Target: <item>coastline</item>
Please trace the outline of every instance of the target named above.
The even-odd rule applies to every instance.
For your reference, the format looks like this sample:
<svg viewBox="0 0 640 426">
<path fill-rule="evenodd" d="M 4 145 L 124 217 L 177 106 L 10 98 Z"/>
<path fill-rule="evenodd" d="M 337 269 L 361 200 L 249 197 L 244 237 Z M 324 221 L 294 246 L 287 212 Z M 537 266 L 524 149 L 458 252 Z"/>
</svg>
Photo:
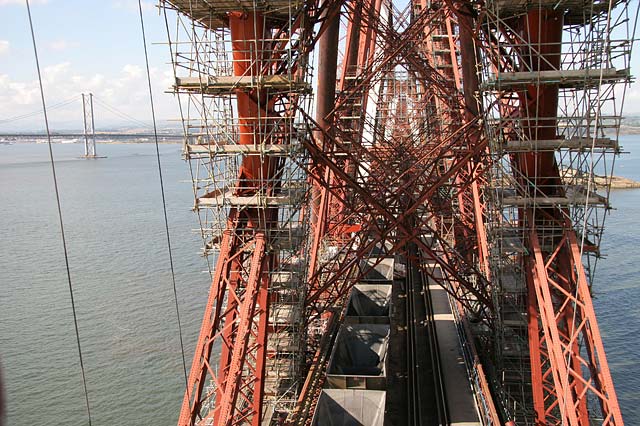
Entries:
<svg viewBox="0 0 640 426">
<path fill-rule="evenodd" d="M 610 185 L 610 189 L 631 189 L 640 188 L 640 182 L 636 181 L 632 179 L 614 175 L 610 177 L 610 182 L 607 181 L 607 177 L 593 174 L 593 182 L 597 187 Z M 571 183 L 572 179 L 576 174 L 576 169 L 565 169 L 562 171 L 564 183 Z"/>
</svg>

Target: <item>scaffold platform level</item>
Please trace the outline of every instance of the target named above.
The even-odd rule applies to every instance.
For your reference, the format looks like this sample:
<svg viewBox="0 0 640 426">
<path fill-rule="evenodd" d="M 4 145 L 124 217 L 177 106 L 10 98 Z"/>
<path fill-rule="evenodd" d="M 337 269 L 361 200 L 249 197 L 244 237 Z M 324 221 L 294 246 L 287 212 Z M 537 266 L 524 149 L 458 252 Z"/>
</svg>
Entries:
<svg viewBox="0 0 640 426">
<path fill-rule="evenodd" d="M 501 272 L 500 282 L 502 293 L 520 294 L 524 294 L 527 290 L 526 285 L 520 278 L 520 274 L 513 265 L 512 267 L 505 267 Z"/>
<path fill-rule="evenodd" d="M 186 154 L 207 154 L 219 156 L 220 155 L 235 155 L 239 154 L 248 155 L 286 156 L 292 153 L 297 152 L 301 149 L 301 144 L 272 144 L 250 145 L 229 144 L 225 145 L 207 144 L 186 144 Z"/>
<path fill-rule="evenodd" d="M 289 17 L 291 10 L 299 7 L 303 2 L 299 0 L 237 0 L 231 1 L 209 0 L 169 0 L 168 2 L 179 11 L 207 28 L 212 29 L 224 28 L 228 26 L 228 21 L 225 14 L 229 12 L 240 11 L 250 11 L 257 10 L 272 18 L 281 19 Z"/>
<path fill-rule="evenodd" d="M 595 114 L 588 113 L 578 116 L 564 116 L 560 115 L 554 116 L 544 117 L 544 121 L 555 122 L 557 126 L 546 125 L 543 123 L 537 126 L 538 129 L 553 128 L 561 131 L 569 128 L 586 132 L 592 127 L 594 123 L 598 123 L 598 128 L 604 131 L 608 129 L 614 131 L 619 128 L 622 120 L 622 116 L 603 114 Z M 531 120 L 523 117 L 512 117 L 493 118 L 487 118 L 487 125 L 497 128 L 505 128 L 511 126 L 521 126 L 524 121 Z"/>
<path fill-rule="evenodd" d="M 299 334 L 295 335 L 288 331 L 270 330 L 273 338 L 269 339 L 267 348 L 269 352 L 277 353 L 282 356 L 296 355 L 300 348 L 300 343 L 301 337 Z"/>
<path fill-rule="evenodd" d="M 304 242 L 305 237 L 304 233 L 304 229 L 298 226 L 294 226 L 290 228 L 287 227 L 275 230 L 269 230 L 269 244 L 272 249 L 283 250 L 293 250 Z"/>
<path fill-rule="evenodd" d="M 522 152 L 545 151 L 554 151 L 564 149 L 568 150 L 583 151 L 593 149 L 598 149 L 619 151 L 619 145 L 616 140 L 608 138 L 573 138 L 569 139 L 532 140 L 516 140 L 506 141 L 503 147 L 504 152 Z"/>
<path fill-rule="evenodd" d="M 518 229 L 508 228 L 495 228 L 490 232 L 490 236 L 500 241 L 499 247 L 501 254 L 526 253 L 526 249 L 520 236 L 521 234 Z"/>
<path fill-rule="evenodd" d="M 602 13 L 606 13 L 609 8 L 609 2 L 600 0 L 491 0 L 486 3 L 488 8 L 497 11 L 499 16 L 505 17 L 525 14 L 528 10 L 538 9 L 561 10 L 565 11 L 565 23 L 571 24 L 584 22 L 594 16 Z M 623 0 L 613 0 L 613 7 L 621 2 Z"/>
<path fill-rule="evenodd" d="M 297 284 L 299 284 L 298 280 L 292 272 L 279 271 L 271 273 L 271 283 L 273 289 L 294 289 Z"/>
<path fill-rule="evenodd" d="M 492 79 L 482 85 L 482 89 L 494 89 L 498 90 L 507 89 L 511 89 L 533 84 L 546 85 L 557 85 L 561 88 L 578 88 L 583 89 L 587 87 L 598 87 L 598 85 L 612 83 L 630 79 L 630 70 L 626 69 L 618 70 L 614 68 L 608 68 L 606 69 L 553 70 L 500 73 Z"/>
<path fill-rule="evenodd" d="M 275 326 L 288 326 L 293 325 L 297 323 L 301 312 L 300 313 L 301 307 L 297 304 L 284 304 L 280 303 L 270 310 L 269 315 L 269 323 Z"/>
<path fill-rule="evenodd" d="M 177 77 L 175 82 L 174 89 L 178 91 L 184 91 L 200 93 L 211 95 L 222 95 L 231 93 L 237 90 L 249 91 L 256 89 L 268 89 L 280 92 L 289 92 L 293 91 L 298 92 L 310 92 L 311 88 L 309 84 L 301 80 L 284 75 L 267 75 L 253 76 L 247 75 L 245 76 L 219 76 L 197 77 Z"/>
<path fill-rule="evenodd" d="M 541 196 L 537 197 L 521 196 L 513 196 L 502 198 L 502 206 L 524 207 L 539 206 L 539 207 L 550 206 L 588 205 L 593 206 L 598 205 L 604 207 L 608 207 L 608 203 L 606 198 L 597 194 L 592 194 L 588 196 L 585 194 L 575 194 L 564 197 L 549 197 Z"/>
<path fill-rule="evenodd" d="M 198 197 L 196 203 L 196 208 L 217 207 L 223 205 L 228 205 L 242 207 L 266 208 L 280 206 L 295 205 L 305 192 L 295 190 L 283 195 L 278 195 L 270 196 L 257 194 L 248 196 L 242 196 L 236 195 L 232 192 L 228 192 L 211 197 Z"/>
<path fill-rule="evenodd" d="M 280 357 L 278 360 L 278 364 L 271 362 L 267 362 L 265 382 L 265 394 L 268 396 L 273 396 L 282 395 L 291 385 L 292 377 L 286 372 L 293 368 L 292 364 L 296 361 L 294 359 L 287 357 Z"/>
</svg>

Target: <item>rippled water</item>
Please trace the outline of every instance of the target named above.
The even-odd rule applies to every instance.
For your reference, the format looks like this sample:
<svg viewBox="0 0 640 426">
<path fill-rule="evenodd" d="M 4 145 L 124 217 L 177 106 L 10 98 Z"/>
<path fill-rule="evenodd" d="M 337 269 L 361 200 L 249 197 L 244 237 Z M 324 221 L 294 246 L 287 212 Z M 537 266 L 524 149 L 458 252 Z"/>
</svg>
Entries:
<svg viewBox="0 0 640 426">
<path fill-rule="evenodd" d="M 109 158 L 96 160 L 77 160 L 81 145 L 54 145 L 81 338 L 83 345 L 94 425 L 170 425 L 176 422 L 184 383 L 167 254 L 161 199 L 154 147 L 150 145 L 119 145 L 99 146 L 98 151 Z M 16 145 L 0 146 L 0 349 L 7 395 L 10 425 L 63 424 L 87 424 L 68 292 L 46 145 Z M 180 303 L 182 308 L 187 350 L 193 349 L 208 286 L 205 262 L 198 254 L 200 238 L 192 232 L 197 220 L 190 211 L 192 196 L 187 167 L 180 159 L 180 148 L 176 145 L 162 145 L 161 149 Z"/>
<path fill-rule="evenodd" d="M 76 144 L 54 145 L 78 312 L 94 425 L 175 425 L 184 383 L 174 308 L 154 147 L 150 145 L 100 145 L 97 150 L 108 159 L 79 160 L 82 147 Z M 52 183 L 45 144 L 0 145 L 0 353 L 7 395 L 10 425 L 60 424 L 65 425 L 86 424 L 86 417 Z M 594 292 L 600 327 L 627 425 L 640 424 L 640 383 L 635 375 L 640 363 L 640 311 L 637 304 L 640 299 L 640 232 L 636 224 L 640 213 L 640 190 L 619 190 L 612 193 L 612 204 L 619 209 L 609 216 L 603 248 L 608 258 L 600 262 Z M 209 284 L 205 261 L 199 256 L 200 238 L 192 231 L 198 222 L 191 211 L 192 196 L 187 167 L 181 160 L 178 145 L 161 145 L 161 150 L 176 274 L 189 365 Z M 618 160 L 617 174 L 640 180 L 640 137 L 627 137 L 622 142 L 631 153 Z"/>
<path fill-rule="evenodd" d="M 606 259 L 599 261 L 596 273 L 596 280 L 593 287 L 594 303 L 613 379 L 626 424 L 631 425 L 640 425 L 640 377 L 638 373 L 640 363 L 640 189 L 611 190 L 611 204 L 615 208 L 606 219 L 604 239 L 601 248 Z M 640 181 L 640 135 L 621 137 L 621 144 L 628 153 L 623 155 L 616 160 L 615 174 Z"/>
</svg>

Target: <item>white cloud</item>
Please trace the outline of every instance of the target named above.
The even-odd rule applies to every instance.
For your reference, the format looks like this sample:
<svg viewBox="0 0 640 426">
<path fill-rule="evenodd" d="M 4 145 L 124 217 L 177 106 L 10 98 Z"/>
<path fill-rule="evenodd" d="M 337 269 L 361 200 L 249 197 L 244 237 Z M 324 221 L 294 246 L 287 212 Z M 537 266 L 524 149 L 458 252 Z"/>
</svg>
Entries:
<svg viewBox="0 0 640 426">
<path fill-rule="evenodd" d="M 142 69 L 141 67 L 136 65 L 126 64 L 123 68 L 123 73 L 130 78 L 138 78 L 143 75 L 142 74 Z"/>
<path fill-rule="evenodd" d="M 137 0 L 117 0 L 112 2 L 115 8 L 128 10 L 134 12 L 139 12 L 139 8 Z M 142 1 L 142 5 L 143 11 L 149 11 L 156 10 L 156 2 L 150 1 Z"/>
<path fill-rule="evenodd" d="M 52 50 L 57 51 L 62 51 L 71 48 L 79 46 L 79 43 L 75 42 L 70 42 L 66 40 L 62 39 L 57 39 L 59 40 L 54 40 L 47 43 L 47 47 Z"/>
<path fill-rule="evenodd" d="M 25 5 L 25 1 L 23 0 L 0 0 L 0 6 L 11 5 Z M 30 4 L 45 4 L 49 2 L 49 0 L 30 0 Z"/>
<path fill-rule="evenodd" d="M 7 53 L 9 49 L 10 44 L 9 41 L 5 40 L 0 40 L 0 55 Z"/>
<path fill-rule="evenodd" d="M 150 113 L 146 70 L 140 65 L 129 64 L 113 75 L 76 73 L 70 61 L 44 67 L 42 71 L 44 88 L 47 104 L 54 107 L 49 111 L 52 128 L 68 129 L 81 127 L 82 116 L 80 98 L 81 93 L 93 93 L 96 99 L 95 108 L 95 119 L 97 128 L 109 127 L 113 125 L 134 125 L 101 105 L 100 101 L 138 120 L 150 122 Z M 4 74 L 0 74 L 0 131 L 23 130 L 31 130 L 40 126 L 39 117 L 2 123 L 3 119 L 14 117 L 40 110 L 40 95 L 35 73 L 30 80 L 20 79 Z M 172 70 L 151 68 L 151 75 L 157 116 L 160 124 L 162 120 L 178 118 L 177 101 L 173 96 L 164 93 L 172 84 Z M 60 107 L 54 106 L 69 99 L 78 99 Z"/>
</svg>

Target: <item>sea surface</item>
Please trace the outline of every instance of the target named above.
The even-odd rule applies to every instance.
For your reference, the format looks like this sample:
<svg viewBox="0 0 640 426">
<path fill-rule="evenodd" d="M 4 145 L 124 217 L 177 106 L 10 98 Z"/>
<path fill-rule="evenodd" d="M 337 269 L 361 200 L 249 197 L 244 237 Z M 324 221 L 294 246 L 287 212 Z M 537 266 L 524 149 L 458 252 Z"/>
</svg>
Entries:
<svg viewBox="0 0 640 426">
<path fill-rule="evenodd" d="M 155 148 L 152 144 L 97 145 L 98 154 L 108 158 L 92 160 L 78 159 L 84 147 L 80 144 L 54 144 L 54 149 L 79 327 L 94 425 L 171 425 L 176 424 L 184 387 L 184 378 L 168 256 Z M 84 398 L 48 153 L 46 144 L 0 145 L 0 361 L 6 389 L 9 425 L 87 425 Z M 178 293 L 189 366 L 209 286 L 206 261 L 199 255 L 200 237 L 192 231 L 198 226 L 195 214 L 190 211 L 193 201 L 188 165 L 181 160 L 180 145 L 160 145 Z"/>
<path fill-rule="evenodd" d="M 98 153 L 108 157 L 96 160 L 81 160 L 81 144 L 54 144 L 54 148 L 77 312 L 94 425 L 175 425 L 181 402 L 184 380 L 164 226 L 155 147 L 151 144 L 98 144 Z M 8 408 L 8 425 L 82 425 L 87 423 L 84 399 L 47 147 L 43 144 L 0 145 L 0 358 Z M 626 424 L 640 424 L 640 226 L 640 189 L 614 190 L 610 196 L 615 209 L 607 218 L 603 250 L 607 258 L 599 262 L 594 291 L 595 305 L 606 350 Z M 209 285 L 206 261 L 199 255 L 200 245 L 195 214 L 190 209 L 193 204 L 188 166 L 181 158 L 179 145 L 160 145 L 187 364 L 190 364 Z M 616 174 L 640 181 L 640 136 L 622 137 L 622 144 L 629 153 L 617 159 Z"/>
</svg>

